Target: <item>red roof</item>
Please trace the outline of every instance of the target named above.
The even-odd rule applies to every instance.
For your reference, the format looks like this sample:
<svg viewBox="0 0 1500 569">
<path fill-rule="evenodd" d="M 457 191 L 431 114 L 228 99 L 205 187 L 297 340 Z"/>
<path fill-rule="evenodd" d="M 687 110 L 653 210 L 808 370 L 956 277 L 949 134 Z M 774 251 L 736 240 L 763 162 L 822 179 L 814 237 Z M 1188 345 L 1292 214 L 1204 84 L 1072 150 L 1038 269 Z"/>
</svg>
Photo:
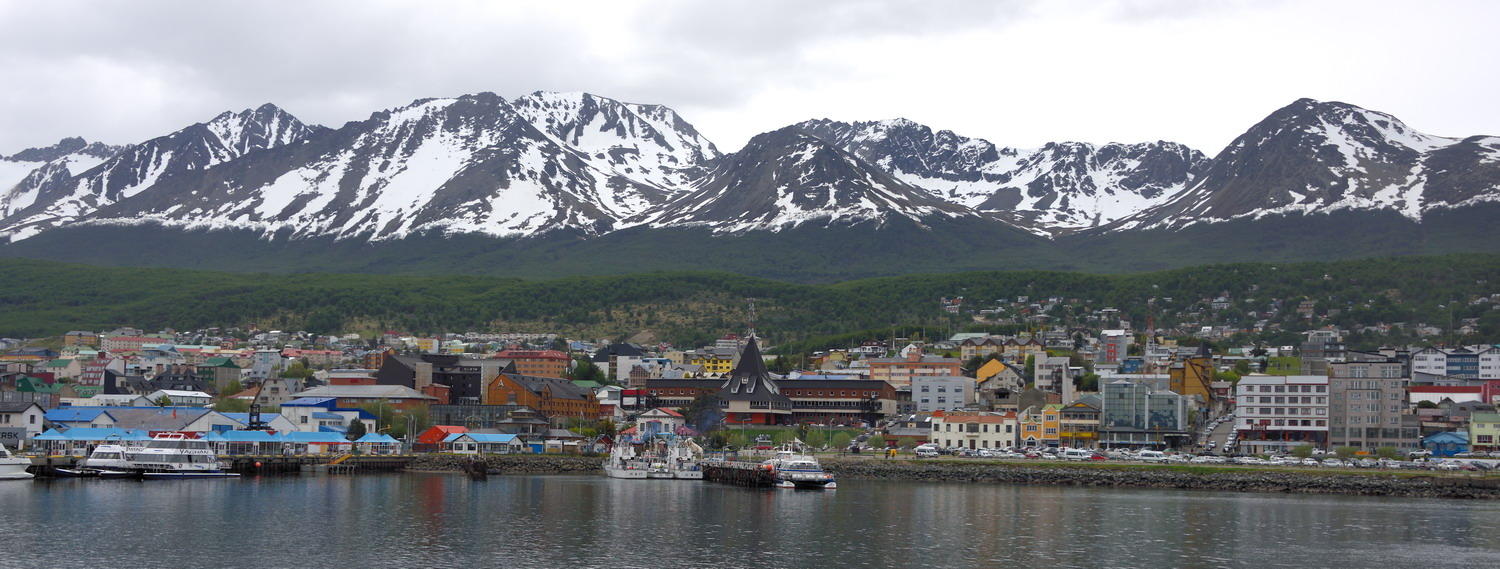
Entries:
<svg viewBox="0 0 1500 569">
<path fill-rule="evenodd" d="M 463 426 L 457 426 L 435 425 L 418 435 L 418 442 L 424 444 L 435 444 L 441 442 L 447 435 L 465 433 L 467 432 L 467 428 Z"/>
<path fill-rule="evenodd" d="M 656 408 L 651 411 L 659 411 L 674 417 L 684 417 L 680 413 L 675 411 L 671 409 L 663 408 Z"/>
<path fill-rule="evenodd" d="M 1411 386 L 1409 391 L 1420 393 L 1480 393 L 1483 386 L 1476 385 L 1474 386 Z"/>
</svg>

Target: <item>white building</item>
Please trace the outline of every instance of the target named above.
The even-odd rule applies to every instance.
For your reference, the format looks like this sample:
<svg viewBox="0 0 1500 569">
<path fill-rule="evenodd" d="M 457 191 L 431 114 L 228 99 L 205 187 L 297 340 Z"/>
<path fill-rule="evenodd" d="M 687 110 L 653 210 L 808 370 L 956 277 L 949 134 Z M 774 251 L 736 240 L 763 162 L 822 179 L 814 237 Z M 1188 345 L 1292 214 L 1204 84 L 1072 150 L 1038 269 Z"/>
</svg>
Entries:
<svg viewBox="0 0 1500 569">
<path fill-rule="evenodd" d="M 975 401 L 975 379 L 961 376 L 920 376 L 912 376 L 911 391 L 915 411 L 919 413 L 929 413 L 934 411 L 963 409 Z"/>
<path fill-rule="evenodd" d="M 186 407 L 198 407 L 210 405 L 213 400 L 213 396 L 207 393 L 199 391 L 187 391 L 161 389 L 144 396 L 153 406 L 164 397 L 169 398 L 171 406 Z"/>
<path fill-rule="evenodd" d="M 931 415 L 932 430 L 929 441 L 945 448 L 989 449 L 1012 448 L 1017 445 L 1018 423 L 1015 413 L 944 413 Z"/>
<path fill-rule="evenodd" d="M 1310 444 L 1316 447 L 1327 447 L 1329 431 L 1329 381 L 1327 376 L 1311 375 L 1282 376 L 1250 375 L 1241 378 L 1236 387 L 1236 403 L 1235 428 L 1239 438 L 1238 449 L 1250 453 L 1282 452 L 1303 444 Z"/>
<path fill-rule="evenodd" d="M 1448 349 L 1429 347 L 1411 352 L 1412 372 L 1481 380 L 1500 379 L 1500 348 L 1481 346 L 1471 346 Z"/>
<path fill-rule="evenodd" d="M 0 444 L 14 448 L 19 447 L 22 441 L 27 440 L 43 432 L 45 413 L 41 406 L 33 402 L 0 402 Z"/>
</svg>

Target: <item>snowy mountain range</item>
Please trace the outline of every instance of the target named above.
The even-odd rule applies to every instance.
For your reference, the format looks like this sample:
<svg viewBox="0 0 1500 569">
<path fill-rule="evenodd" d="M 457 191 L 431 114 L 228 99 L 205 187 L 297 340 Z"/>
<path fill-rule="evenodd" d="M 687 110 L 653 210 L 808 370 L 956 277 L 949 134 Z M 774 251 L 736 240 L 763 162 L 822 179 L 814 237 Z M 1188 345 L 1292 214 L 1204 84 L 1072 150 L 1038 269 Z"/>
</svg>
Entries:
<svg viewBox="0 0 1500 569">
<path fill-rule="evenodd" d="M 1390 212 L 1420 224 L 1428 214 L 1500 201 L 1500 137 L 1477 136 L 1460 139 L 1426 135 L 1385 114 L 1342 103 L 1299 100 L 1269 115 L 1212 158 L 1193 148 L 1167 141 L 1100 145 L 1060 140 L 1032 150 L 1007 147 L 900 119 L 868 122 L 810 120 L 756 136 L 740 150 L 725 155 L 675 111 L 661 105 L 627 103 L 589 94 L 539 92 L 511 99 L 490 93 L 418 101 L 333 128 L 308 125 L 274 105 L 223 114 L 160 137 L 120 148 L 72 138 L 0 157 L 0 237 L 17 244 L 49 232 L 82 227 L 160 226 L 176 230 L 253 231 L 265 236 L 387 242 L 423 235 L 469 235 L 496 238 L 533 237 L 561 232 L 589 240 L 623 230 L 694 229 L 720 235 L 906 224 L 939 233 L 947 223 L 986 224 L 1026 232 L 1044 241 L 1073 236 L 1180 230 L 1233 221 L 1367 211 Z"/>
</svg>

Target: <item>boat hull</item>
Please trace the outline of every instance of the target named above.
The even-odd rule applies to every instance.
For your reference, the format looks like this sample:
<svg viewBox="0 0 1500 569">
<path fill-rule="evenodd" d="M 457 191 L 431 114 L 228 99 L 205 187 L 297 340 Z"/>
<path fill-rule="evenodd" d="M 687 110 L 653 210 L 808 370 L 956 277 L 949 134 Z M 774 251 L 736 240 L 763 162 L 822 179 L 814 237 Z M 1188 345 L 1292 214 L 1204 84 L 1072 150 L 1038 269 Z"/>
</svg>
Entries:
<svg viewBox="0 0 1500 569">
<path fill-rule="evenodd" d="M 674 478 L 678 479 L 701 480 L 705 477 L 700 469 L 695 471 L 677 471 L 673 473 Z"/>
<path fill-rule="evenodd" d="M 606 469 L 606 474 L 608 477 L 622 479 L 646 479 L 648 476 L 648 472 L 644 470 L 620 469 Z"/>
<path fill-rule="evenodd" d="M 14 458 L 7 456 L 0 460 L 0 480 L 21 480 L 34 478 L 34 475 L 27 471 L 27 468 L 31 466 L 30 460 L 23 458 Z"/>
<path fill-rule="evenodd" d="M 223 478 L 240 477 L 239 473 L 203 471 L 196 472 L 145 472 L 141 473 L 141 477 L 145 479 L 187 479 L 210 478 Z"/>
</svg>

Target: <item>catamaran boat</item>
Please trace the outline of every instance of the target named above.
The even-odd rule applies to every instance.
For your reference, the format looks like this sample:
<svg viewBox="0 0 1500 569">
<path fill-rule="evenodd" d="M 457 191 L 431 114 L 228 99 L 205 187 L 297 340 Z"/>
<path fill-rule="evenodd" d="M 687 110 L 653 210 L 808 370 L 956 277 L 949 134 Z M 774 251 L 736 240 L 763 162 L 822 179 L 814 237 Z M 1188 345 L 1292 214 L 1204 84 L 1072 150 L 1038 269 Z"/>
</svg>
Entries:
<svg viewBox="0 0 1500 569">
<path fill-rule="evenodd" d="M 603 465 L 606 475 L 612 478 L 631 479 L 643 479 L 648 478 L 651 463 L 636 456 L 634 449 L 631 445 L 620 443 L 613 446 L 609 457 Z"/>
<path fill-rule="evenodd" d="M 776 456 L 762 463 L 773 468 L 777 488 L 798 489 L 836 489 L 837 485 L 833 476 L 823 470 L 816 458 L 790 450 L 776 451 Z"/>
<path fill-rule="evenodd" d="M 32 479 L 35 476 L 26 470 L 33 464 L 29 458 L 13 456 L 3 445 L 0 445 L 0 480 Z"/>
<path fill-rule="evenodd" d="M 156 479 L 236 477 L 240 474 L 225 472 L 207 441 L 189 438 L 180 433 L 166 433 L 155 437 L 141 446 L 128 448 L 125 453 L 125 458 L 131 470 L 140 472 L 143 478 Z"/>
<path fill-rule="evenodd" d="M 125 457 L 128 448 L 121 445 L 108 444 L 97 446 L 90 455 L 80 462 L 77 468 L 53 468 L 55 474 L 67 477 L 131 478 L 139 476 L 139 472 L 134 470 Z"/>
</svg>

